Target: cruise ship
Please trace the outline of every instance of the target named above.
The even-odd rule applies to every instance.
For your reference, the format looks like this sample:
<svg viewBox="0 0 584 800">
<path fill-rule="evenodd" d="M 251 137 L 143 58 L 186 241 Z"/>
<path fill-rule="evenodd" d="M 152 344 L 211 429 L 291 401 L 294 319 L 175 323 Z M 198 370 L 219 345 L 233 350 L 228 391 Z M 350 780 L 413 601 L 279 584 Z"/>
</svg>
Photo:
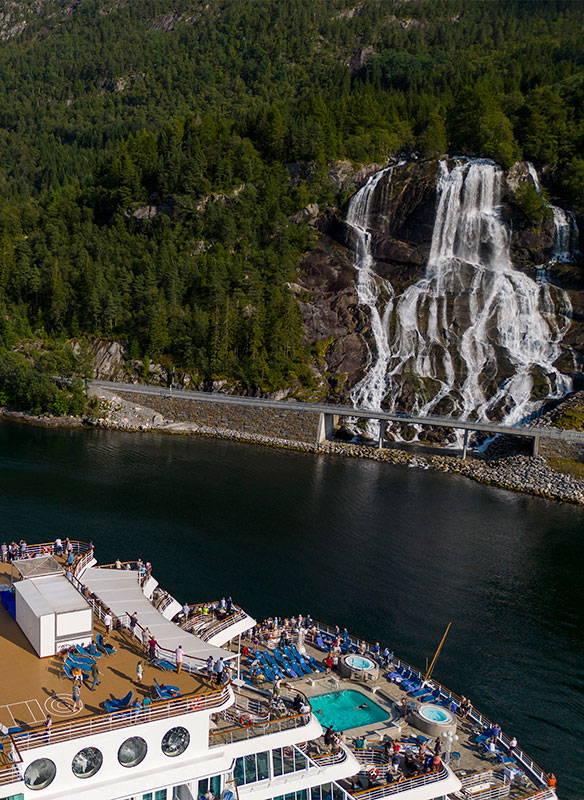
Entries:
<svg viewBox="0 0 584 800">
<path fill-rule="evenodd" d="M 0 569 L 0 800 L 247 800 L 377 800 L 398 796 L 404 800 L 526 798 L 548 800 L 556 799 L 555 778 L 543 771 L 497 724 L 488 720 L 466 701 L 381 647 L 302 616 L 259 623 L 229 599 L 193 605 L 181 603 L 158 584 L 149 565 L 141 561 L 98 565 L 92 544 L 59 539 L 50 543 L 3 547 Z"/>
</svg>

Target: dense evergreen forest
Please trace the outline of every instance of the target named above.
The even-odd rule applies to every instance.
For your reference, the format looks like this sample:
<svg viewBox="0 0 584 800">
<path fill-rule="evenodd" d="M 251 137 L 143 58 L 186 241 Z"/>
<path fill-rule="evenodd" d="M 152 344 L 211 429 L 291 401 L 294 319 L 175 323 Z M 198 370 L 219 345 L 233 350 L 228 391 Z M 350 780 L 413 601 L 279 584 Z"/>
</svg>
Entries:
<svg viewBox="0 0 584 800">
<path fill-rule="evenodd" d="M 507 166 L 524 157 L 547 169 L 547 192 L 584 213 L 584 3 L 546 0 L 488 2 L 460 0 L 120 0 L 12 0 L 0 13 L 0 400 L 33 409 L 79 408 L 79 390 L 67 396 L 43 382 L 47 374 L 74 368 L 64 345 L 70 337 L 101 336 L 127 340 L 131 358 L 151 358 L 190 372 L 196 385 L 224 377 L 247 389 L 270 391 L 285 386 L 310 387 L 310 358 L 294 296 L 289 289 L 299 257 L 310 246 L 314 232 L 289 218 L 309 203 L 341 207 L 348 197 L 334 190 L 326 173 L 334 161 L 379 162 L 394 154 L 470 153 L 490 157 Z"/>
</svg>

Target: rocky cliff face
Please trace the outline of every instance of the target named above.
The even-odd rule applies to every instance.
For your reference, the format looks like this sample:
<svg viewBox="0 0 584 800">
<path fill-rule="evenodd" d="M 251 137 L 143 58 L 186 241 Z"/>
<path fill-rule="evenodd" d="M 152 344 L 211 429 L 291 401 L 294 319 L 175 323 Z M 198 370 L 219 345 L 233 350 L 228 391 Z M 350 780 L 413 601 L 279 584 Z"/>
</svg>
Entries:
<svg viewBox="0 0 584 800">
<path fill-rule="evenodd" d="M 320 234 L 317 244 L 303 259 L 298 268 L 297 291 L 306 337 L 315 350 L 315 369 L 321 380 L 323 393 L 334 399 L 347 400 L 351 389 L 361 378 L 368 366 L 373 348 L 368 312 L 358 302 L 355 280 L 354 258 L 355 234 L 345 221 L 346 209 L 327 209 L 312 222 Z M 436 212 L 438 162 L 433 159 L 395 164 L 392 175 L 386 173 L 379 183 L 370 220 L 371 248 L 377 275 L 390 280 L 397 295 L 424 276 L 430 250 Z M 582 266 L 578 263 L 552 263 L 554 248 L 554 220 L 550 211 L 528 216 L 525 209 L 525 193 L 533 187 L 527 164 L 519 163 L 503 179 L 501 213 L 510 232 L 510 249 L 513 265 L 534 279 L 542 265 L 547 265 L 550 282 L 567 291 L 573 306 L 573 319 L 558 366 L 563 371 L 574 373 L 579 354 L 584 351 L 584 285 Z M 356 191 L 380 165 L 351 172 L 345 162 L 331 173 L 343 189 L 352 184 Z"/>
</svg>

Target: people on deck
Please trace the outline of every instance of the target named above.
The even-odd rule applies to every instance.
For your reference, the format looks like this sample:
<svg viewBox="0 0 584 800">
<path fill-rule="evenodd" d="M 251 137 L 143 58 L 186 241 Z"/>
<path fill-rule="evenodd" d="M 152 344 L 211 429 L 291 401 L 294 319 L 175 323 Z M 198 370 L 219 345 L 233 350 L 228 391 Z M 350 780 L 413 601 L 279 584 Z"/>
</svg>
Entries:
<svg viewBox="0 0 584 800">
<path fill-rule="evenodd" d="M 492 741 L 496 742 L 499 738 L 502 730 L 500 725 L 496 722 L 492 727 L 490 732 Z"/>
<path fill-rule="evenodd" d="M 154 661 L 156 658 L 157 641 L 152 634 L 148 643 L 149 653 L 149 657 L 150 661 Z"/>
<path fill-rule="evenodd" d="M 222 657 L 219 657 L 215 662 L 213 668 L 215 675 L 217 685 L 221 685 L 222 679 L 222 674 L 224 670 L 224 662 Z"/>
<path fill-rule="evenodd" d="M 106 631 L 106 637 L 110 635 L 112 630 L 113 619 L 112 614 L 110 609 L 107 609 L 106 613 L 103 620 Z"/>
<path fill-rule="evenodd" d="M 149 648 L 149 643 L 151 636 L 151 632 L 150 632 L 148 627 L 147 627 L 142 630 L 142 643 L 145 651 L 148 652 Z"/>
<path fill-rule="evenodd" d="M 177 674 L 181 673 L 183 662 L 183 649 L 180 643 L 175 650 L 175 654 L 176 670 Z"/>
<path fill-rule="evenodd" d="M 95 691 L 95 686 L 100 685 L 101 681 L 99 679 L 100 672 L 96 662 L 94 662 L 91 666 L 90 672 L 90 676 L 93 682 L 91 686 L 89 687 L 91 691 Z"/>
</svg>

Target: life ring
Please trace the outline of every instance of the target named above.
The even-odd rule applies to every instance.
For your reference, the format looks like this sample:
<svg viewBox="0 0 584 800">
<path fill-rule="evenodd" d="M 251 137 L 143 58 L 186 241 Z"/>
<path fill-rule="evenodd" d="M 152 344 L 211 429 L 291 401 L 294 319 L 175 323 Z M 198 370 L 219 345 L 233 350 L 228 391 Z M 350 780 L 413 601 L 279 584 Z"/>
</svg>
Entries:
<svg viewBox="0 0 584 800">
<path fill-rule="evenodd" d="M 380 776 L 380 771 L 376 768 L 371 768 L 369 771 L 369 777 L 374 780 L 378 779 Z"/>
<path fill-rule="evenodd" d="M 242 714 L 239 720 L 239 721 L 242 726 L 247 727 L 252 725 L 252 720 L 250 716 L 246 714 Z"/>
<path fill-rule="evenodd" d="M 288 757 L 292 757 L 293 755 L 293 751 L 292 747 L 285 747 L 284 746 L 283 751 L 284 756 Z"/>
<path fill-rule="evenodd" d="M 196 711 L 201 709 L 202 707 L 202 700 L 192 700 L 190 704 L 190 710 L 192 711 Z"/>
</svg>

